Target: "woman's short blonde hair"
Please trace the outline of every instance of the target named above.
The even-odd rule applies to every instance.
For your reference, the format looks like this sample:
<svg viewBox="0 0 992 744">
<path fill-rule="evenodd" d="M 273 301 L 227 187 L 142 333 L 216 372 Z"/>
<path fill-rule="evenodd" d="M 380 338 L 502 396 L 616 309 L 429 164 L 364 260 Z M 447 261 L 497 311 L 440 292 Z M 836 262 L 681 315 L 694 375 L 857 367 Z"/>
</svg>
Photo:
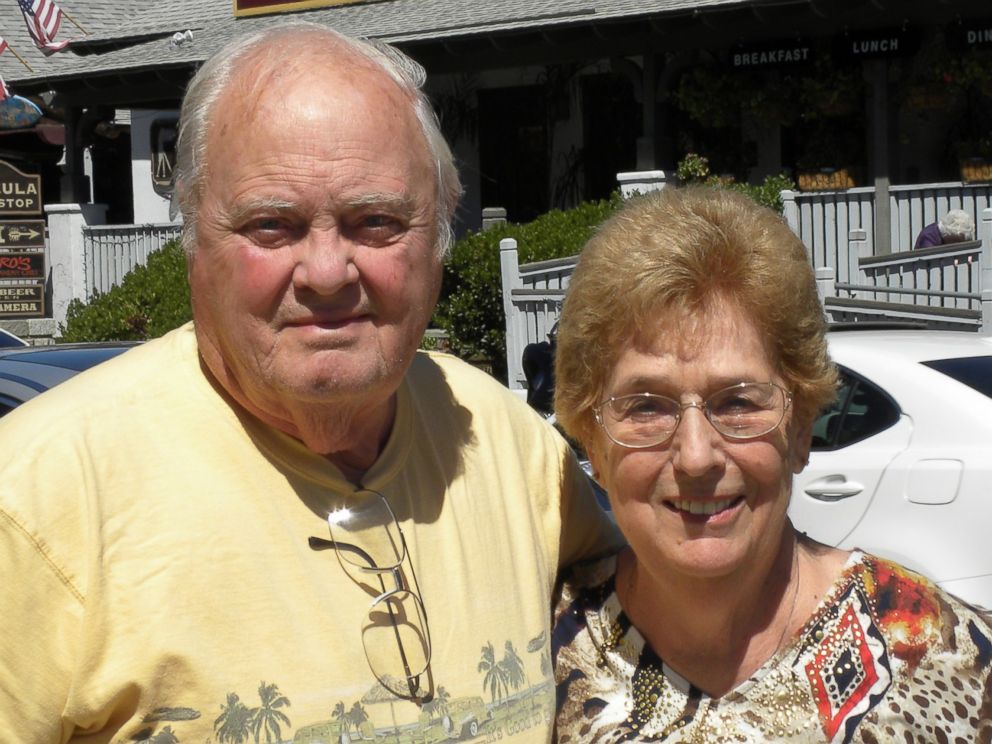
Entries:
<svg viewBox="0 0 992 744">
<path fill-rule="evenodd" d="M 816 289 L 814 275 L 803 245 L 779 215 L 744 195 L 724 189 L 705 187 L 669 188 L 633 199 L 599 229 L 582 251 L 564 303 L 557 336 L 555 409 L 558 420 L 570 436 L 588 444 L 595 431 L 594 407 L 601 402 L 606 383 L 622 351 L 647 329 L 657 328 L 667 320 L 688 321 L 700 317 L 722 301 L 748 315 L 762 334 L 774 364 L 793 395 L 797 420 L 808 424 L 835 396 L 837 373 L 828 357 L 825 337 L 826 325 Z"/>
</svg>

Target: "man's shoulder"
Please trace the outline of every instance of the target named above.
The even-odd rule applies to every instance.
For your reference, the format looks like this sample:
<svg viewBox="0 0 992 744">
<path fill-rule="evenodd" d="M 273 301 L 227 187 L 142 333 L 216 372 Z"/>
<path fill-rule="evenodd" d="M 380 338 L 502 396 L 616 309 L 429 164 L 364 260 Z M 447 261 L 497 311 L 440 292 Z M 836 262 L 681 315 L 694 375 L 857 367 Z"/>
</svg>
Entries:
<svg viewBox="0 0 992 744">
<path fill-rule="evenodd" d="M 509 405 L 516 407 L 523 403 L 523 398 L 515 394 L 492 376 L 483 370 L 448 353 L 432 351 L 420 351 L 417 355 L 410 369 L 410 379 L 414 386 L 442 385 L 448 388 L 458 397 L 474 398 L 480 401 L 490 401 L 497 405 Z"/>
<path fill-rule="evenodd" d="M 2 423 L 7 427 L 51 426 L 53 422 L 64 422 L 85 418 L 88 412 L 111 418 L 113 408 L 131 407 L 143 399 L 161 401 L 166 390 L 181 388 L 184 370 L 195 369 L 196 348 L 191 325 L 187 325 L 170 332 L 162 337 L 134 347 L 110 359 L 77 374 L 22 405 L 4 417 Z"/>
</svg>

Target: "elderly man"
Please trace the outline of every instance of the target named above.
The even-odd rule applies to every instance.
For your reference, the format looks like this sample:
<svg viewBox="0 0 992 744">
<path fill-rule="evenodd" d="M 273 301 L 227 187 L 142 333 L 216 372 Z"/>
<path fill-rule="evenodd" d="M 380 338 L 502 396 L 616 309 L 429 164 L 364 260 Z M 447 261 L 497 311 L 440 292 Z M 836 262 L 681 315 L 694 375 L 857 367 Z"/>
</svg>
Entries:
<svg viewBox="0 0 992 744">
<path fill-rule="evenodd" d="M 0 740 L 23 742 L 248 742 L 436 741 L 475 737 L 528 744 L 549 739 L 553 701 L 548 641 L 550 596 L 557 567 L 615 541 L 566 445 L 524 405 L 483 374 L 444 355 L 415 352 L 439 292 L 440 264 L 459 187 L 447 147 L 419 87 L 423 72 L 396 51 L 297 23 L 237 40 L 205 64 L 191 83 L 182 110 L 176 193 L 184 218 L 195 322 L 78 377 L 12 413 L 0 424 L 0 447 L 7 454 L 0 483 L 0 578 L 5 594 L 0 619 Z"/>
</svg>

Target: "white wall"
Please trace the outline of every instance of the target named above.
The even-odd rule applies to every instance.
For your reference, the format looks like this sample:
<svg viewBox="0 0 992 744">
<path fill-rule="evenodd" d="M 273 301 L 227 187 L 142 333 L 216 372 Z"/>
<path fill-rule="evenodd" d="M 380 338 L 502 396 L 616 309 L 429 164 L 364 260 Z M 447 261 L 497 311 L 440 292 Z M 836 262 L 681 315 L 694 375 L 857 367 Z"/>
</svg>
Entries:
<svg viewBox="0 0 992 744">
<path fill-rule="evenodd" d="M 151 160 L 152 156 L 150 135 L 152 123 L 157 118 L 178 117 L 178 110 L 131 110 L 132 183 L 134 206 L 134 220 L 135 224 L 174 222 L 169 217 L 169 201 L 154 191 L 151 178 L 152 170 Z"/>
</svg>

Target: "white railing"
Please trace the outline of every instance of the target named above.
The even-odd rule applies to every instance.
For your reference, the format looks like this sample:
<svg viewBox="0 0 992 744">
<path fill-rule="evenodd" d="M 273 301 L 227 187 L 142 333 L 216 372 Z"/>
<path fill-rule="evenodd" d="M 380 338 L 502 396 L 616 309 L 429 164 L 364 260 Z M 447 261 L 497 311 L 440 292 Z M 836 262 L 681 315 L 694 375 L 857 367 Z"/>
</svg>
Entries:
<svg viewBox="0 0 992 744">
<path fill-rule="evenodd" d="M 88 225 L 83 227 L 84 259 L 86 299 L 90 299 L 95 291 L 103 293 L 119 283 L 123 277 L 137 266 L 145 264 L 150 253 L 160 249 L 169 241 L 180 238 L 181 224 L 146 224 L 142 225 Z"/>
<path fill-rule="evenodd" d="M 992 184 L 943 183 L 891 186 L 889 195 L 891 244 L 888 251 L 876 250 L 874 243 L 875 224 L 874 219 L 875 196 L 873 188 L 856 188 L 839 191 L 810 192 L 782 191 L 783 213 L 789 225 L 806 246 L 814 267 L 828 267 L 834 269 L 836 281 L 843 283 L 855 281 L 859 275 L 859 260 L 871 256 L 911 250 L 920 231 L 951 209 L 961 209 L 971 215 L 977 225 L 984 209 L 992 207 Z M 863 234 L 863 238 L 852 238 L 852 233 Z"/>
<path fill-rule="evenodd" d="M 509 388 L 516 390 L 526 389 L 526 379 L 523 373 L 522 364 L 523 349 L 529 343 L 545 340 L 557 320 L 570 276 L 575 267 L 576 257 L 561 258 L 519 265 L 516 240 L 508 238 L 500 241 L 500 254 L 504 309 L 507 320 L 506 344 L 507 352 L 507 377 Z"/>
<path fill-rule="evenodd" d="M 890 199 L 893 253 L 874 256 L 872 238 L 874 203 L 873 189 L 858 188 L 840 192 L 783 193 L 786 219 L 805 244 L 816 272 L 821 297 L 832 321 L 884 319 L 922 321 L 930 327 L 967 329 L 992 334 L 992 185 L 932 184 L 892 188 Z M 506 239 L 500 243 L 502 285 L 506 322 L 507 378 L 510 389 L 521 390 L 527 387 L 521 363 L 524 346 L 544 340 L 557 319 L 577 256 L 519 265 L 516 240 Z M 979 240 L 915 251 L 911 249 L 919 230 L 950 209 L 964 209 L 975 217 Z"/>
</svg>

